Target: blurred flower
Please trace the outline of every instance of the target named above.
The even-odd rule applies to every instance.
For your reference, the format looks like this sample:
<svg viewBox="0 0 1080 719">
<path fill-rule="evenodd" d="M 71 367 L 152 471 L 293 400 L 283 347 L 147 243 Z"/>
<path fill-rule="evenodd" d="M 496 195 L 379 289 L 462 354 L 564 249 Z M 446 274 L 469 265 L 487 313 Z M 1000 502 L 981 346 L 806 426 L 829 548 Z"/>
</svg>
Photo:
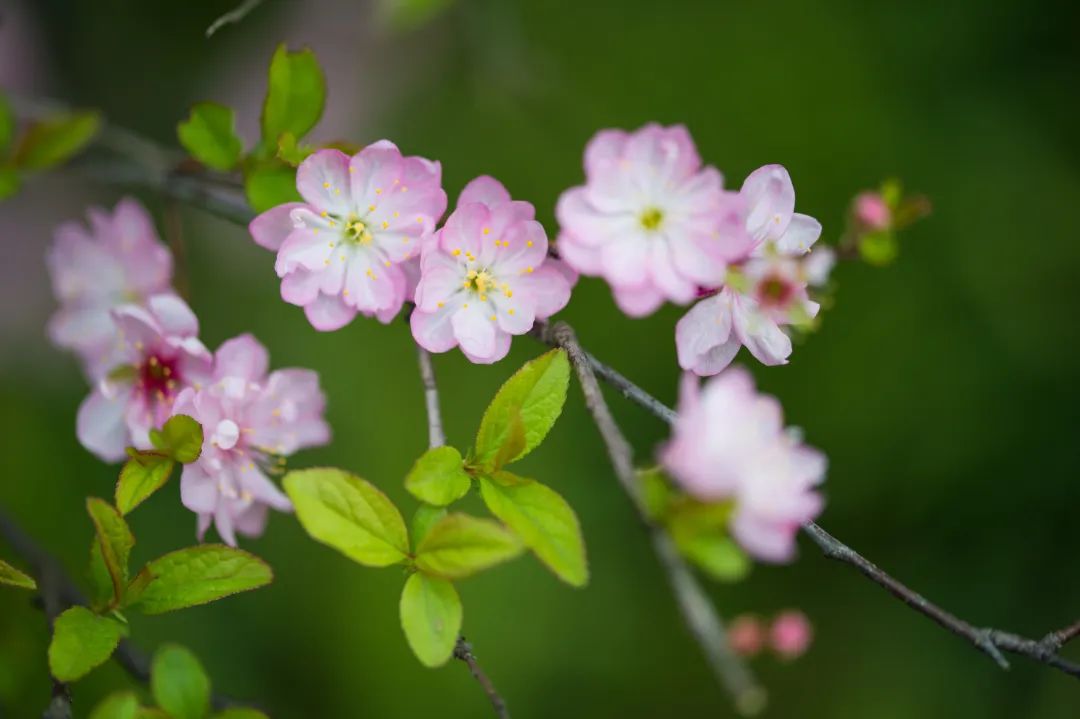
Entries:
<svg viewBox="0 0 1080 719">
<path fill-rule="evenodd" d="M 112 212 L 96 207 L 88 209 L 89 227 L 76 222 L 63 223 L 56 231 L 46 258 L 54 292 L 61 305 L 48 324 L 49 336 L 56 345 L 74 351 L 79 357 L 91 382 L 99 380 L 118 362 L 116 330 L 110 311 L 120 305 L 143 303 L 150 295 L 171 292 L 172 259 L 168 250 L 159 240 L 150 217 L 143 207 L 132 198 L 120 200 Z"/>
<path fill-rule="evenodd" d="M 411 317 L 412 335 L 421 346 L 433 352 L 445 352 L 458 345 L 473 363 L 491 363 L 502 359 L 509 350 L 512 336 L 530 331 L 536 319 L 544 319 L 563 308 L 569 300 L 574 274 L 561 261 L 548 257 L 548 241 L 543 227 L 534 220 L 534 208 L 529 202 L 513 201 L 505 188 L 493 178 L 482 176 L 472 180 L 459 197 L 458 206 L 424 251 L 421 263 L 421 278 L 416 290 L 416 308 Z"/>
<path fill-rule="evenodd" d="M 856 196 L 853 205 L 853 211 L 854 219 L 863 227 L 874 230 L 885 230 L 891 225 L 892 213 L 883 196 L 878 192 L 865 191 Z"/>
<path fill-rule="evenodd" d="M 751 375 L 743 368 L 734 368 L 707 382 L 703 391 L 692 374 L 683 375 L 678 414 L 671 439 L 661 450 L 660 460 L 674 480 L 693 497 L 708 502 L 735 499 L 735 508 L 731 523 L 732 536 L 750 553 L 763 561 L 786 562 L 794 557 L 796 533 L 800 525 L 816 517 L 824 503 L 814 489 L 823 479 L 826 466 L 825 455 L 805 445 L 783 427 L 782 409 L 776 399 L 756 392 Z"/>
<path fill-rule="evenodd" d="M 185 465 L 181 479 L 181 494 L 184 505 L 198 514 L 198 533 L 201 540 L 212 520 L 221 538 L 235 547 L 237 532 L 247 536 L 259 536 L 265 527 L 269 508 L 291 512 L 290 501 L 267 475 L 279 472 L 285 457 L 303 448 L 327 444 L 331 433 L 323 417 L 325 401 L 316 372 L 304 369 L 282 369 L 268 374 L 269 353 L 253 336 L 245 334 L 224 342 L 215 354 L 212 381 L 206 386 L 183 389 L 173 407 L 173 413 L 191 416 L 203 426 L 204 440 L 201 456 L 195 463 Z"/>
<path fill-rule="evenodd" d="M 811 261 L 806 255 L 822 233 L 820 224 L 811 217 L 794 212 L 794 191 L 788 172 L 778 164 L 759 168 L 747 178 L 739 194 L 746 232 L 750 239 L 751 257 L 728 271 L 725 285 L 720 292 L 701 301 L 680 320 L 676 327 L 676 343 L 680 367 L 702 376 L 714 375 L 727 367 L 742 346 L 746 346 L 753 356 L 766 365 L 785 364 L 792 351 L 791 339 L 780 327 L 787 325 L 809 323 L 817 314 L 820 306 L 808 298 L 807 285 L 825 283 L 834 258 L 829 251 Z"/>
<path fill-rule="evenodd" d="M 724 192 L 722 176 L 714 167 L 703 167 L 687 128 L 679 125 L 666 128 L 651 123 L 632 133 L 616 130 L 601 130 L 590 140 L 585 151 L 586 184 L 566 190 L 558 201 L 557 216 L 560 224 L 559 253 L 574 269 L 586 275 L 601 276 L 611 285 L 619 307 L 630 316 L 644 316 L 656 310 L 666 300 L 685 305 L 696 297 L 699 286 L 716 287 L 722 282 L 727 263 L 746 254 L 749 242 L 741 226 L 735 194 Z"/>
<path fill-rule="evenodd" d="M 288 203 L 264 212 L 253 220 L 249 230 L 257 243 L 278 253 L 275 268 L 282 281 L 281 291 L 284 301 L 303 307 L 309 320 L 318 331 L 335 331 L 350 322 L 358 312 L 388 322 L 399 312 L 407 296 L 407 280 L 400 264 L 419 255 L 422 242 L 429 237 L 446 207 L 446 195 L 441 186 L 441 164 L 416 156 L 403 157 L 395 145 L 384 139 L 366 147 L 351 158 L 337 150 L 320 150 L 303 161 L 297 171 L 297 187 L 305 202 Z"/>
<path fill-rule="evenodd" d="M 728 641 L 732 650 L 741 656 L 748 657 L 756 656 L 763 648 L 765 644 L 765 629 L 758 617 L 743 614 L 734 618 L 728 628 Z"/>
<path fill-rule="evenodd" d="M 769 633 L 769 640 L 772 649 L 785 660 L 792 660 L 797 658 L 806 652 L 812 642 L 813 636 L 812 626 L 804 613 L 797 610 L 789 610 L 777 615 L 772 624 Z"/>
<path fill-rule="evenodd" d="M 115 364 L 80 406 L 77 418 L 77 437 L 82 445 L 105 461 L 116 461 L 122 458 L 128 445 L 143 449 L 150 447 L 149 429 L 160 427 L 172 413 L 172 406 L 179 392 L 189 385 L 197 385 L 209 379 L 212 359 L 210 353 L 198 339 L 198 321 L 189 307 L 175 295 L 156 295 L 147 299 L 145 306 L 125 305 L 112 311 L 111 316 L 114 323 Z"/>
</svg>

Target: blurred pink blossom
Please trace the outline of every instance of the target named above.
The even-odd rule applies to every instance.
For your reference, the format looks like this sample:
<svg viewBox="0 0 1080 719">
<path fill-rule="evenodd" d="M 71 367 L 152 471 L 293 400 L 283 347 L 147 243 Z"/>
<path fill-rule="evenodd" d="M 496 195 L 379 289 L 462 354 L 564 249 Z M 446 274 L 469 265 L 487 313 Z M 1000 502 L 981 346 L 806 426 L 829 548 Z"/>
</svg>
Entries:
<svg viewBox="0 0 1080 719">
<path fill-rule="evenodd" d="M 853 210 L 856 221 L 864 227 L 873 230 L 883 230 L 888 228 L 892 221 L 892 212 L 882 195 L 877 192 L 865 191 L 855 197 Z"/>
<path fill-rule="evenodd" d="M 780 656 L 785 659 L 790 660 L 797 658 L 806 652 L 812 642 L 813 636 L 812 626 L 804 613 L 797 610 L 788 610 L 780 614 L 774 619 L 769 632 L 770 647 Z"/>
<path fill-rule="evenodd" d="M 728 641 L 732 650 L 743 657 L 753 657 L 760 653 L 764 647 L 766 638 L 765 628 L 756 616 L 745 614 L 734 617 L 728 628 Z"/>
</svg>

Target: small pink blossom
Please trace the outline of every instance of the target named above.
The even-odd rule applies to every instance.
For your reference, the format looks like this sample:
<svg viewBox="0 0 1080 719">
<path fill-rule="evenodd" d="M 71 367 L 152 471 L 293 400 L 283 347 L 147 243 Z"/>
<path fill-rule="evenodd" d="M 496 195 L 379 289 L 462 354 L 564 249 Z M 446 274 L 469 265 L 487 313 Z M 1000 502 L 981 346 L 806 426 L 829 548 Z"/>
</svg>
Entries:
<svg viewBox="0 0 1080 719">
<path fill-rule="evenodd" d="M 76 222 L 68 222 L 59 226 L 46 259 L 55 294 L 61 305 L 48 323 L 48 332 L 54 344 L 77 353 L 91 381 L 97 381 L 116 364 L 116 329 L 110 311 L 123 304 L 140 304 L 152 295 L 171 292 L 172 259 L 168 250 L 159 240 L 151 219 L 143 207 L 133 199 L 127 198 L 120 201 L 112 212 L 95 206 L 88 211 L 89 227 Z"/>
<path fill-rule="evenodd" d="M 492 177 L 481 176 L 473 180 L 462 192 L 456 208 L 422 254 L 420 280 L 416 290 L 416 307 L 411 316 L 412 333 L 417 343 L 431 352 L 445 352 L 458 345 L 472 362 L 491 363 L 502 359 L 508 352 L 512 337 L 529 331 L 537 319 L 545 319 L 566 306 L 575 276 L 562 262 L 548 257 L 548 241 L 543 227 L 534 218 L 534 208 L 529 202 L 513 201 L 504 187 Z"/>
<path fill-rule="evenodd" d="M 403 156 L 393 143 L 383 140 L 368 146 L 351 158 L 337 150 L 321 150 L 308 157 L 297 169 L 297 187 L 305 202 L 283 204 L 257 216 L 248 227 L 256 243 L 278 253 L 275 269 L 282 281 L 281 292 L 284 301 L 303 307 L 310 322 L 319 331 L 333 331 L 346 325 L 359 313 L 388 323 L 400 310 L 408 296 L 408 279 L 402 265 L 417 256 L 446 208 L 447 198 L 441 186 L 441 164 L 416 156 Z"/>
<path fill-rule="evenodd" d="M 188 306 L 175 295 L 155 295 L 146 300 L 145 306 L 123 305 L 113 310 L 111 316 L 115 326 L 113 339 L 115 364 L 80 406 L 77 417 L 77 437 L 82 445 L 105 461 L 117 461 L 123 458 L 126 446 L 150 448 L 148 430 L 161 426 L 170 415 L 177 395 L 186 387 L 204 382 L 209 378 L 212 360 L 210 353 L 198 339 L 198 321 Z"/>
<path fill-rule="evenodd" d="M 225 342 L 215 353 L 213 376 L 207 386 L 186 388 L 177 398 L 172 413 L 190 415 L 203 426 L 204 438 L 202 453 L 196 462 L 185 466 L 181 478 L 181 495 L 184 505 L 198 514 L 198 533 L 201 540 L 212 521 L 223 540 L 235 546 L 237 533 L 258 537 L 265 527 L 269 508 L 291 512 L 290 502 L 268 475 L 279 471 L 282 460 L 300 449 L 328 443 L 331 431 L 323 418 L 325 401 L 316 372 L 303 369 L 281 369 L 268 374 L 268 351 L 251 335 L 242 335 Z"/>
<path fill-rule="evenodd" d="M 733 619 L 728 628 L 728 641 L 732 650 L 743 657 L 753 657 L 760 653 L 764 647 L 766 638 L 766 632 L 760 620 L 756 616 L 743 614 Z"/>
<path fill-rule="evenodd" d="M 854 201 L 853 211 L 856 221 L 864 227 L 871 230 L 883 230 L 888 228 L 892 221 L 892 212 L 882 195 L 878 192 L 866 191 L 857 195 Z"/>
<path fill-rule="evenodd" d="M 815 489 L 824 477 L 826 462 L 823 454 L 803 444 L 783 426 L 782 409 L 775 398 L 757 393 L 751 375 L 742 368 L 734 368 L 707 382 L 702 390 L 693 374 L 683 375 L 678 415 L 671 440 L 661 449 L 661 462 L 675 481 L 692 496 L 703 501 L 735 500 L 735 510 L 731 524 L 732 535 L 749 552 L 763 561 L 786 562 L 794 557 L 797 528 L 820 513 L 823 501 Z"/>
<path fill-rule="evenodd" d="M 557 215 L 560 225 L 559 252 L 569 265 L 582 274 L 603 277 L 612 287 L 617 304 L 630 316 L 644 316 L 656 310 L 666 300 L 685 305 L 694 299 L 700 286 L 716 287 L 722 282 L 727 264 L 744 256 L 750 247 L 740 222 L 740 206 L 734 194 L 724 192 L 722 176 L 713 166 L 704 167 L 687 129 L 680 125 L 665 128 L 651 123 L 634 132 L 602 130 L 591 139 L 585 151 L 586 184 L 566 190 L 558 200 Z"/>
<path fill-rule="evenodd" d="M 834 260 L 831 252 L 807 254 L 820 236 L 821 226 L 815 219 L 794 212 L 794 191 L 788 172 L 778 164 L 758 169 L 748 177 L 740 191 L 746 232 L 752 247 L 750 257 L 728 272 L 726 283 L 720 292 L 699 302 L 676 325 L 676 343 L 680 366 L 701 376 L 713 375 L 723 370 L 734 358 L 740 347 L 745 346 L 755 358 L 767 365 L 786 364 L 792 350 L 791 340 L 781 327 L 808 322 L 817 315 L 820 306 L 808 298 L 807 287 L 824 283 Z"/>
<path fill-rule="evenodd" d="M 796 610 L 788 610 L 778 615 L 774 620 L 769 632 L 770 644 L 773 650 L 784 659 L 789 660 L 796 659 L 807 651 L 813 639 L 813 629 L 811 623 L 803 612 Z"/>
</svg>

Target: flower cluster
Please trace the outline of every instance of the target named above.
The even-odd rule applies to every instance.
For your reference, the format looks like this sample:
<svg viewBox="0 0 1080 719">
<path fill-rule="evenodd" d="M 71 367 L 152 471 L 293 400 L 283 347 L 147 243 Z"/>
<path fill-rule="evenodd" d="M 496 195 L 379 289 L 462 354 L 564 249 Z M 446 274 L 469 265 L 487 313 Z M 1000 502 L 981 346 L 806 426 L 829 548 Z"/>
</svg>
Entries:
<svg viewBox="0 0 1080 719">
<path fill-rule="evenodd" d="M 171 254 L 158 238 L 147 212 L 133 200 L 122 200 L 113 213 L 96 208 L 90 211 L 90 230 L 72 222 L 60 226 L 46 260 L 61 307 L 50 323 L 50 334 L 56 345 L 76 351 L 94 387 L 77 412 L 76 433 L 81 445 L 108 463 L 123 460 L 126 448 L 150 449 L 150 433 L 175 414 L 188 414 L 202 424 L 207 444 L 198 463 L 186 466 L 182 480 L 184 504 L 199 514 L 200 537 L 213 518 L 222 537 L 232 545 L 237 531 L 249 535 L 260 533 L 269 507 L 288 511 L 289 502 L 263 472 L 298 449 L 328 442 L 329 430 L 321 418 L 325 401 L 314 371 L 290 369 L 268 374 L 266 350 L 247 334 L 228 341 L 213 355 L 200 340 L 198 320 L 186 303 L 171 290 Z"/>
<path fill-rule="evenodd" d="M 791 661 L 805 654 L 813 640 L 813 627 L 804 613 L 798 610 L 785 610 L 775 616 L 771 622 L 766 622 L 754 615 L 740 615 L 733 619 L 728 631 L 729 642 L 732 649 L 742 656 L 753 657 L 768 648 L 782 660 Z"/>
<path fill-rule="evenodd" d="M 824 455 L 802 443 L 794 432 L 784 428 L 781 406 L 775 398 L 758 394 L 750 374 L 743 368 L 733 368 L 710 380 L 701 390 L 698 379 L 691 374 L 684 375 L 680 393 L 679 410 L 671 441 L 662 448 L 660 461 L 672 478 L 690 495 L 705 502 L 734 500 L 731 534 L 748 552 L 766 562 L 789 562 L 795 554 L 795 536 L 800 526 L 818 515 L 824 502 L 815 489 L 825 476 L 826 462 Z"/>
</svg>

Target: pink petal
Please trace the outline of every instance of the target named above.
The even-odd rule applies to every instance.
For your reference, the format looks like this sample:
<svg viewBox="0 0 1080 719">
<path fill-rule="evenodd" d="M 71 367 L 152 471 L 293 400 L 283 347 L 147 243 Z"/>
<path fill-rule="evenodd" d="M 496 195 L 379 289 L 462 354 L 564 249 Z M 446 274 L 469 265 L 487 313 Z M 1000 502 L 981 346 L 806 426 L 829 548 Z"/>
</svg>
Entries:
<svg viewBox="0 0 1080 719">
<path fill-rule="evenodd" d="M 277 206 L 258 215 L 249 225 L 249 231 L 256 243 L 265 248 L 276 252 L 294 229 L 294 224 L 291 217 L 291 212 L 295 209 L 306 207 L 303 203 L 293 202 Z"/>
<path fill-rule="evenodd" d="M 618 307 L 627 315 L 633 317 L 643 317 L 655 312 L 664 302 L 665 298 L 663 294 L 651 284 L 644 284 L 636 287 L 626 286 L 613 286 L 613 296 Z"/>
<path fill-rule="evenodd" d="M 777 164 L 763 166 L 750 174 L 743 183 L 740 193 L 746 200 L 748 209 L 747 228 L 758 243 L 780 237 L 786 229 L 794 211 L 795 195 L 790 176 L 784 167 Z"/>
<path fill-rule="evenodd" d="M 741 343 L 732 333 L 731 290 L 725 289 L 722 293 L 698 302 L 676 325 L 676 344 L 679 364 L 683 369 L 692 371 L 699 376 L 709 376 L 717 374 L 728 366 L 739 350 Z"/>
<path fill-rule="evenodd" d="M 459 196 L 457 206 L 472 203 L 477 203 L 492 207 L 498 204 L 511 201 L 511 195 L 500 182 L 491 176 L 481 175 L 469 182 Z"/>
<path fill-rule="evenodd" d="M 452 315 L 451 319 L 454 335 L 461 347 L 472 356 L 483 359 L 490 357 L 495 353 L 497 328 L 495 323 L 476 302 L 464 306 Z"/>
<path fill-rule="evenodd" d="M 325 149 L 316 152 L 304 160 L 297 169 L 297 189 L 306 201 L 318 211 L 326 211 L 339 216 L 346 216 L 352 208 L 350 175 L 349 170 L 350 158 L 339 150 Z"/>
<path fill-rule="evenodd" d="M 446 305 L 432 312 L 426 312 L 418 308 L 413 311 L 410 320 L 411 332 L 416 342 L 427 351 L 438 353 L 445 352 L 457 345 L 457 340 L 454 335 L 454 330 L 451 320 L 459 305 Z"/>
<path fill-rule="evenodd" d="M 306 317 L 315 329 L 321 331 L 335 331 L 350 323 L 357 313 L 356 309 L 346 304 L 339 295 L 332 295 L 320 294 L 315 300 L 304 307 Z"/>
<path fill-rule="evenodd" d="M 777 250 L 781 253 L 789 255 L 802 255 L 807 253 L 820 236 L 822 231 L 822 226 L 816 219 L 804 214 L 794 213 L 785 233 L 777 239 L 776 244 Z"/>
<path fill-rule="evenodd" d="M 129 441 L 128 430 L 124 420 L 124 414 L 131 392 L 130 384 L 117 387 L 117 391 L 112 397 L 107 397 L 99 385 L 81 404 L 77 413 L 76 430 L 77 438 L 84 447 L 106 462 L 117 462 L 125 456 L 125 449 Z"/>
<path fill-rule="evenodd" d="M 214 373 L 216 378 L 231 377 L 238 377 L 250 382 L 260 382 L 267 372 L 269 367 L 269 356 L 265 347 L 250 334 L 242 334 L 223 343 L 216 352 L 214 358 Z"/>
</svg>

